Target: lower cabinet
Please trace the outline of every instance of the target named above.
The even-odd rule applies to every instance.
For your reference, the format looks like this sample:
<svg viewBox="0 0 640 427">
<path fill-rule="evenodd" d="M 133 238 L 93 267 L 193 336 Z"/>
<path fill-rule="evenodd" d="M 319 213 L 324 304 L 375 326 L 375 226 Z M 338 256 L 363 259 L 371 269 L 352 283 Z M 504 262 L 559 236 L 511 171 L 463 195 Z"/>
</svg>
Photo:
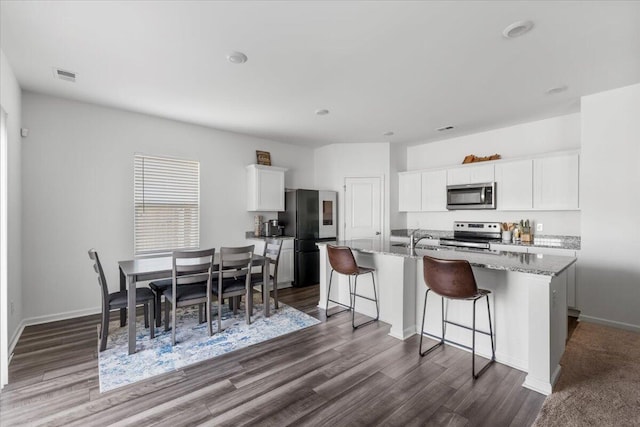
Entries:
<svg viewBox="0 0 640 427">
<path fill-rule="evenodd" d="M 278 283 L 281 284 L 291 285 L 294 277 L 294 254 L 293 239 L 288 239 L 283 241 L 283 247 L 282 247 L 279 261 L 278 276 Z"/>
<path fill-rule="evenodd" d="M 278 268 L 278 288 L 290 287 L 293 280 L 294 272 L 294 239 L 290 238 L 282 239 L 283 243 L 281 250 Z M 246 243 L 255 245 L 254 253 L 258 254 L 262 254 L 264 250 L 264 246 L 265 242 L 264 238 L 249 238 Z"/>
</svg>

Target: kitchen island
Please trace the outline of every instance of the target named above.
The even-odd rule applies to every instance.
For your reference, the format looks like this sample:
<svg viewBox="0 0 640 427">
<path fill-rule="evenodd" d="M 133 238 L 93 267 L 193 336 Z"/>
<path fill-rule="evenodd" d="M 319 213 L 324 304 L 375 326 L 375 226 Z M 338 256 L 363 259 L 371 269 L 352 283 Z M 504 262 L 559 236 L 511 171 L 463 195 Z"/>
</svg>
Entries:
<svg viewBox="0 0 640 427">
<path fill-rule="evenodd" d="M 324 308 L 326 303 L 326 292 L 331 268 L 327 258 L 326 243 L 352 247 L 358 264 L 375 268 L 380 304 L 380 320 L 391 324 L 390 335 L 400 339 L 405 339 L 419 332 L 422 319 L 425 285 L 423 279 L 422 255 L 445 259 L 464 259 L 470 262 L 479 287 L 491 290 L 490 300 L 496 347 L 496 361 L 528 373 L 523 386 L 548 395 L 560 372 L 559 360 L 564 351 L 567 332 L 567 305 L 566 298 L 567 270 L 577 259 L 573 257 L 507 252 L 455 250 L 438 247 L 418 247 L 414 251 L 404 246 L 363 239 L 359 240 L 320 243 L 320 296 L 319 307 Z M 448 320 L 471 325 L 472 311 L 466 301 L 449 301 L 446 306 Z M 437 335 L 441 335 L 439 297 L 429 298 L 425 331 Z M 348 305 L 349 297 L 347 277 L 335 275 L 331 298 Z M 446 338 L 470 345 L 471 333 L 464 329 L 448 326 Z M 476 343 L 477 354 L 487 357 L 491 354 L 489 338 L 478 333 Z M 477 327 L 481 330 L 489 330 L 485 305 L 480 303 L 477 308 Z M 374 304 L 364 299 L 358 299 L 356 311 L 372 317 L 375 312 Z M 361 275 L 357 292 L 372 295 L 371 286 L 364 283 L 371 278 Z"/>
</svg>

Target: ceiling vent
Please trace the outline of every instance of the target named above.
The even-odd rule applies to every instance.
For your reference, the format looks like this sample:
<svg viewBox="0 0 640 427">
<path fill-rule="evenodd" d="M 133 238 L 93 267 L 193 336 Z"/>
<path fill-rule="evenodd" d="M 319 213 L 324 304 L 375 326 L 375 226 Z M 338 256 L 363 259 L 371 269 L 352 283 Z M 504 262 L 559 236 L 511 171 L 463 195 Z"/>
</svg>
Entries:
<svg viewBox="0 0 640 427">
<path fill-rule="evenodd" d="M 454 129 L 454 126 L 446 126 L 442 127 L 435 129 L 440 132 Z"/>
<path fill-rule="evenodd" d="M 72 82 L 75 82 L 76 80 L 77 73 L 60 69 L 56 68 L 53 69 L 54 75 L 54 76 L 60 79 Z"/>
</svg>

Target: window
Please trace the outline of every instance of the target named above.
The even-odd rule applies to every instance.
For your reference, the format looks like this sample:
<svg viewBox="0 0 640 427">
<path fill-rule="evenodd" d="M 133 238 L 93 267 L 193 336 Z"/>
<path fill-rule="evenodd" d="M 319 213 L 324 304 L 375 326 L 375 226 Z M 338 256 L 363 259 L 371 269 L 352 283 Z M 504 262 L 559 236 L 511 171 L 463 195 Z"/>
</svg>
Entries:
<svg viewBox="0 0 640 427">
<path fill-rule="evenodd" d="M 194 249 L 199 247 L 199 162 L 154 156 L 135 154 L 134 163 L 134 245 L 136 255 L 164 252 L 180 249 Z"/>
</svg>

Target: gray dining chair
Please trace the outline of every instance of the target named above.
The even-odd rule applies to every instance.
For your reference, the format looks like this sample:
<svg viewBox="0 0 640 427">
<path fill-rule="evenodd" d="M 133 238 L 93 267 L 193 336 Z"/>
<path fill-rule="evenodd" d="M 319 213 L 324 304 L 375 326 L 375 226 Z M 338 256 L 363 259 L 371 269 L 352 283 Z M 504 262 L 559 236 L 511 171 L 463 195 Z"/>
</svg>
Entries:
<svg viewBox="0 0 640 427">
<path fill-rule="evenodd" d="M 240 299 L 244 294 L 246 298 L 245 302 L 246 320 L 247 325 L 251 323 L 251 315 L 253 307 L 252 300 L 251 269 L 253 257 L 254 245 L 239 247 L 220 247 L 220 254 L 218 276 L 218 286 L 214 287 L 213 291 L 218 300 L 218 332 L 222 331 L 222 300 L 229 298 L 235 314 L 239 305 Z"/>
<path fill-rule="evenodd" d="M 280 255 L 283 243 L 282 239 L 266 239 L 263 252 L 263 256 L 269 259 L 268 264 L 262 267 L 265 268 L 269 268 L 269 282 L 265 284 L 263 272 L 253 273 L 251 277 L 251 283 L 252 287 L 260 285 L 262 293 L 269 292 L 269 285 L 272 284 L 274 302 L 275 308 L 278 309 L 278 293 L 277 278 Z"/>
<path fill-rule="evenodd" d="M 169 330 L 169 313 L 171 312 L 172 345 L 176 344 L 176 308 L 185 306 L 205 304 L 206 317 L 208 325 L 209 336 L 212 336 L 211 305 L 213 295 L 212 288 L 212 279 L 215 248 L 203 250 L 189 251 L 173 251 L 172 256 L 172 286 L 164 291 L 165 303 L 165 331 Z"/>
<path fill-rule="evenodd" d="M 100 341 L 99 347 L 99 351 L 104 351 L 106 347 L 109 328 L 109 317 L 110 311 L 128 307 L 128 290 L 117 291 L 109 294 L 108 287 L 102 266 L 97 251 L 93 248 L 88 251 L 89 257 L 93 262 L 93 266 L 96 273 L 99 285 L 101 289 L 102 308 L 101 317 L 101 324 L 99 337 Z M 144 316 L 145 328 L 149 328 L 150 323 L 150 339 L 154 338 L 154 332 L 153 320 L 155 316 L 155 295 L 151 290 L 145 287 L 136 288 L 136 305 L 143 305 L 144 309 Z"/>
</svg>

